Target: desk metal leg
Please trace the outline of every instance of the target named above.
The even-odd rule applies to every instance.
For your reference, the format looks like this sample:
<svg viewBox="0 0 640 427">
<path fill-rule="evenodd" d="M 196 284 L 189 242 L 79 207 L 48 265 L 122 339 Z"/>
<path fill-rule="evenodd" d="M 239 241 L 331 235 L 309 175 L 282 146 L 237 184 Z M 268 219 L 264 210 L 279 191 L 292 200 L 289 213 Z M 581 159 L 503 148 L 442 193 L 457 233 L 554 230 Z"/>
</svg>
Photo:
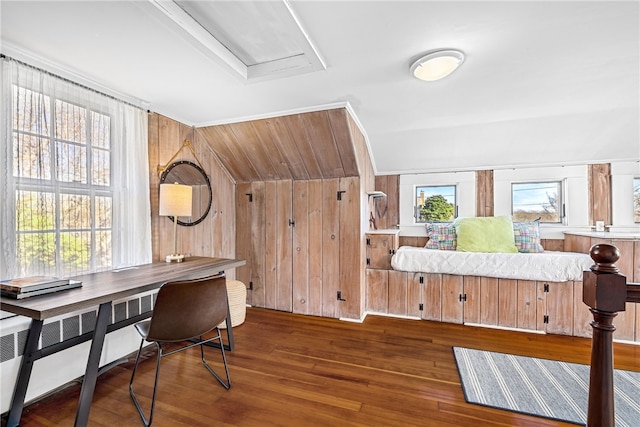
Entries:
<svg viewBox="0 0 640 427">
<path fill-rule="evenodd" d="M 34 353 L 38 350 L 38 344 L 43 325 L 43 321 L 34 319 L 31 323 L 26 342 L 15 387 L 7 420 L 7 427 L 14 427 L 19 425 L 25 401 L 26 393 L 35 359 L 33 357 Z"/>
<path fill-rule="evenodd" d="M 88 422 L 89 412 L 92 401 L 98 374 L 99 364 L 107 328 L 112 306 L 111 301 L 100 305 L 99 307 L 86 369 L 82 385 L 75 422 L 75 427 L 86 426 Z"/>
</svg>

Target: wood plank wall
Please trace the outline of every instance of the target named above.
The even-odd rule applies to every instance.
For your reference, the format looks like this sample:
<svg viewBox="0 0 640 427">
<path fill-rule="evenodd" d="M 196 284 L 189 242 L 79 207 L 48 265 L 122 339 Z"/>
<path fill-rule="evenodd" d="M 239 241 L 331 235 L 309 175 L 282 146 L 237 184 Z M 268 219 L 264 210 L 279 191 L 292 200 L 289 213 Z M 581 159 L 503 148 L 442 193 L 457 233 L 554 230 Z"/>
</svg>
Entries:
<svg viewBox="0 0 640 427">
<path fill-rule="evenodd" d="M 374 215 L 378 229 L 390 229 L 397 228 L 400 221 L 399 218 L 399 175 L 383 175 L 375 177 L 375 189 L 385 193 L 388 197 L 375 198 L 373 203 Z"/>
<path fill-rule="evenodd" d="M 611 169 L 610 164 L 590 164 L 588 168 L 589 202 L 589 224 L 595 227 L 595 221 L 603 220 L 607 226 L 612 223 L 612 205 L 611 182 Z"/>
<path fill-rule="evenodd" d="M 204 141 L 200 133 L 192 128 L 176 121 L 152 112 L 148 117 L 149 145 L 149 158 L 152 234 L 152 252 L 154 261 L 163 260 L 165 256 L 173 251 L 173 227 L 169 219 L 158 216 L 158 201 L 160 178 L 159 165 L 165 165 L 180 149 L 185 139 L 190 139 L 195 152 L 210 180 L 213 193 L 211 209 L 206 219 L 193 227 L 178 226 L 178 250 L 182 253 L 196 256 L 235 257 L 235 188 L 233 180 L 225 169 L 221 166 L 217 157 Z M 189 150 L 186 148 L 181 150 L 175 160 L 188 160 L 198 163 Z M 228 272 L 228 278 L 234 278 L 234 271 Z"/>
<path fill-rule="evenodd" d="M 476 208 L 476 215 L 479 217 L 485 217 L 494 216 L 494 187 L 493 170 L 480 170 L 476 172 L 476 199 L 477 203 Z"/>
</svg>

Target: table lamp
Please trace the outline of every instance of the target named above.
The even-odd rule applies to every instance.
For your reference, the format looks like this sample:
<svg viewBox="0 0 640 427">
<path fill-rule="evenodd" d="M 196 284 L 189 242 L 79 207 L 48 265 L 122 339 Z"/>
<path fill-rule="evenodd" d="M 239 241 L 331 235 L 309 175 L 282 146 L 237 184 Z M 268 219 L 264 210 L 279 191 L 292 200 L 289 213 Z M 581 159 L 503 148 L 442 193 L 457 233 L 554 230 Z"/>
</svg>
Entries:
<svg viewBox="0 0 640 427">
<path fill-rule="evenodd" d="M 192 216 L 192 187 L 187 185 L 182 185 L 177 183 L 171 184 L 160 184 L 159 205 L 159 216 L 173 216 L 174 228 L 173 253 L 166 256 L 166 262 L 182 262 L 185 255 L 177 253 L 177 226 L 178 216 Z"/>
</svg>

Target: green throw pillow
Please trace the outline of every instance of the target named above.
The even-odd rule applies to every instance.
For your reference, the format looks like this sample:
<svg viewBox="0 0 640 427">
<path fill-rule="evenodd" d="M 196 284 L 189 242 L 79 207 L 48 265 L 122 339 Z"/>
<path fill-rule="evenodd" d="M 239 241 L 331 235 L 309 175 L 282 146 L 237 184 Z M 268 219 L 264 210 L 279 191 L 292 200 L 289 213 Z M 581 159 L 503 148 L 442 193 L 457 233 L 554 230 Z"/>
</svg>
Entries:
<svg viewBox="0 0 640 427">
<path fill-rule="evenodd" d="M 512 253 L 517 253 L 518 251 L 515 245 L 512 219 L 509 215 L 499 217 L 482 217 L 460 218 L 454 222 L 457 238 L 456 251 L 471 252 Z"/>
</svg>

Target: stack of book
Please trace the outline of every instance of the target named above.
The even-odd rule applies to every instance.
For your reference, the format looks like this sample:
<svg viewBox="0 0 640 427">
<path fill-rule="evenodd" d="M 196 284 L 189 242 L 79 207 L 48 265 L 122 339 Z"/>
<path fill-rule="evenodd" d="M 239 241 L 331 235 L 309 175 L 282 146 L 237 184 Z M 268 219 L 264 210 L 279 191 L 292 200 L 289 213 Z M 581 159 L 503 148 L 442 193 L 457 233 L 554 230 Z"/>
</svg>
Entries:
<svg viewBox="0 0 640 427">
<path fill-rule="evenodd" d="M 81 281 L 45 276 L 35 276 L 29 277 L 5 280 L 0 281 L 0 293 L 2 296 L 19 299 L 56 292 L 62 290 L 76 288 L 82 285 Z"/>
</svg>

